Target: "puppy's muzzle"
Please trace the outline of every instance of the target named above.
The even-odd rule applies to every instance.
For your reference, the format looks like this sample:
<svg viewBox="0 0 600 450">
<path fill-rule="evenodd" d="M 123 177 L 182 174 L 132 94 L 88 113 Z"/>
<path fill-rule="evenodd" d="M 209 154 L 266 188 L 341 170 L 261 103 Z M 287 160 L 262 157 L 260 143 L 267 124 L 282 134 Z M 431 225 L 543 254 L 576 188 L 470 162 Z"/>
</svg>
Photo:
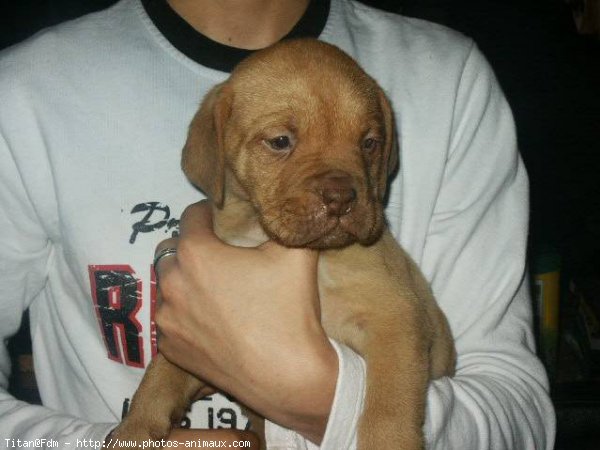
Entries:
<svg viewBox="0 0 600 450">
<path fill-rule="evenodd" d="M 337 170 L 331 170 L 315 177 L 313 181 L 317 192 L 320 197 L 328 216 L 341 217 L 350 213 L 357 199 L 357 192 L 354 186 L 353 179 L 348 173 Z"/>
</svg>

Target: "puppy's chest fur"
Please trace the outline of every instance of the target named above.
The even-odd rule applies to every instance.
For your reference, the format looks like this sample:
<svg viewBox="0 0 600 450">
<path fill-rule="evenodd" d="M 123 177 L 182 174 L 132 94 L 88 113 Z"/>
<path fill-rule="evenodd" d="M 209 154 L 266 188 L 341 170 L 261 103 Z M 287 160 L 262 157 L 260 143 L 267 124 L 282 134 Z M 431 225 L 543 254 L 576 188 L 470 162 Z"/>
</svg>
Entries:
<svg viewBox="0 0 600 450">
<path fill-rule="evenodd" d="M 324 251 L 320 253 L 318 278 L 321 306 L 322 324 L 329 337 L 339 341 L 362 353 L 369 338 L 368 333 L 372 333 L 375 327 L 386 326 L 386 316 L 405 317 L 414 317 L 415 313 L 422 311 L 428 299 L 420 298 L 413 276 L 412 262 L 386 228 L 380 239 L 370 246 L 356 244 L 340 249 Z M 398 295 L 389 295 L 393 292 Z"/>
</svg>

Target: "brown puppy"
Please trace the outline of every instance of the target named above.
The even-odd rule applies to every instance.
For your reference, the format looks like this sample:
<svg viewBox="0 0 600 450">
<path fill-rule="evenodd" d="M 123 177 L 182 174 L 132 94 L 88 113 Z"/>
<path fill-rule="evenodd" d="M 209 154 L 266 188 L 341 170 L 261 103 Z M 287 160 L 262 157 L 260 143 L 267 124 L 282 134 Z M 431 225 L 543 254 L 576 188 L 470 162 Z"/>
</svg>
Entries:
<svg viewBox="0 0 600 450">
<path fill-rule="evenodd" d="M 453 374 L 455 355 L 449 327 L 418 268 L 396 242 L 385 226 L 383 207 L 387 178 L 397 165 L 398 157 L 394 143 L 394 128 L 391 107 L 380 87 L 349 56 L 333 46 L 314 40 L 286 41 L 252 55 L 238 66 L 227 81 L 210 91 L 192 122 L 183 155 L 182 167 L 191 181 L 198 186 L 215 202 L 214 224 L 217 235 L 230 243 L 249 246 L 273 239 L 287 246 L 319 249 L 319 290 L 323 326 L 328 336 L 351 347 L 365 359 L 367 366 L 366 398 L 359 428 L 359 449 L 423 449 L 423 427 L 427 384 L 432 379 Z M 159 355 L 151 364 L 133 400 L 130 413 L 116 432 L 117 437 L 133 439 L 164 438 L 204 384 L 171 364 Z"/>
</svg>

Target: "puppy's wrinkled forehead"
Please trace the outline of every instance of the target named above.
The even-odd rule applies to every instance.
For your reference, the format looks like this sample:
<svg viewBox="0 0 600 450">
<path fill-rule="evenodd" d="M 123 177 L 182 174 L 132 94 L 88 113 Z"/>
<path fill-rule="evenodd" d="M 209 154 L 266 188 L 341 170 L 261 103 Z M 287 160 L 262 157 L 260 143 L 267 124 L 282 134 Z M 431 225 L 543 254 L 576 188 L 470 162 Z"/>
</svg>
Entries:
<svg viewBox="0 0 600 450">
<path fill-rule="evenodd" d="M 258 116 L 263 117 L 272 114 L 275 118 L 287 114 L 301 114 L 308 118 L 313 117 L 316 121 L 327 110 L 327 117 L 340 125 L 347 120 L 363 120 L 367 117 L 379 118 L 381 114 L 377 84 L 350 57 L 335 47 L 318 41 L 302 40 L 286 42 L 255 54 L 243 61 L 233 72 L 228 83 L 233 92 L 233 110 L 239 112 L 239 119 L 251 121 Z"/>
</svg>

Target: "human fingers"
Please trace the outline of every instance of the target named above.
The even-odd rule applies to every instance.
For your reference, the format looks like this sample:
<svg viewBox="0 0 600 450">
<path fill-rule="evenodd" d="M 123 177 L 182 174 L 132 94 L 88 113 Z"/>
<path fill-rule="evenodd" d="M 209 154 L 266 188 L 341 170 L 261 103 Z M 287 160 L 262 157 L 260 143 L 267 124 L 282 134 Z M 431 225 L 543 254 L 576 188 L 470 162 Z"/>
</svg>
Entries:
<svg viewBox="0 0 600 450">
<path fill-rule="evenodd" d="M 156 246 L 153 265 L 155 273 L 158 279 L 159 267 L 161 267 L 161 270 L 165 270 L 165 267 L 174 263 L 177 250 L 178 238 L 174 237 L 162 241 Z"/>
</svg>

